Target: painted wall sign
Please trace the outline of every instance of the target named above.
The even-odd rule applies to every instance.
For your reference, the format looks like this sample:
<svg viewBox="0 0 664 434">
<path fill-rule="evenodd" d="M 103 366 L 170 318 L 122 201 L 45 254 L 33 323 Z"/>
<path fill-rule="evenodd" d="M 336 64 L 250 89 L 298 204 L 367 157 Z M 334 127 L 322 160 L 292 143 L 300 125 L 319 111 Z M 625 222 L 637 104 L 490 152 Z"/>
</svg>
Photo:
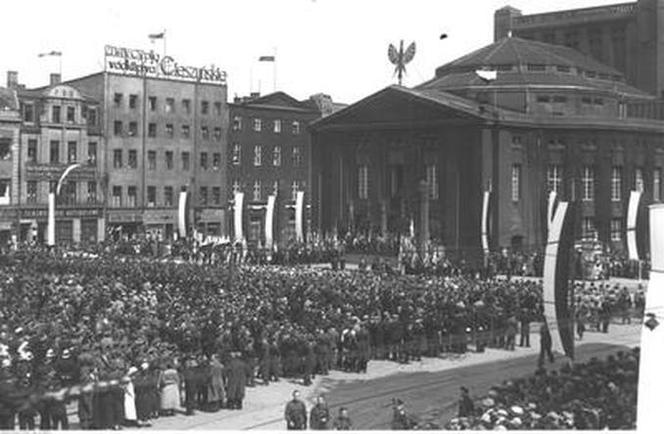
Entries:
<svg viewBox="0 0 664 434">
<path fill-rule="evenodd" d="M 147 51 L 106 45 L 104 51 L 104 69 L 108 72 L 156 78 L 165 78 L 185 81 L 200 82 L 226 85 L 227 73 L 216 66 L 204 67 L 198 67 L 181 65 L 171 56 L 163 56 L 153 51 Z"/>
</svg>

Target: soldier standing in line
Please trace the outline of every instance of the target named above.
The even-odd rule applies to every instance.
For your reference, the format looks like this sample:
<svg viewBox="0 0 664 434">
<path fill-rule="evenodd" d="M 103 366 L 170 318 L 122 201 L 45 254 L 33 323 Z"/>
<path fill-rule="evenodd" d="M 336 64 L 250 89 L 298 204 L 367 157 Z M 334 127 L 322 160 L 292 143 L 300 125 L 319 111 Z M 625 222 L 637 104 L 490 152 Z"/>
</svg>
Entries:
<svg viewBox="0 0 664 434">
<path fill-rule="evenodd" d="M 520 338 L 519 347 L 530 347 L 530 319 L 528 310 L 524 308 L 521 310 L 520 321 Z"/>
<path fill-rule="evenodd" d="M 288 430 L 306 430 L 307 426 L 307 413 L 305 404 L 300 399 L 299 391 L 295 390 L 292 395 L 293 399 L 286 404 L 285 414 L 285 418 Z"/>
<path fill-rule="evenodd" d="M 315 430 L 328 430 L 329 414 L 329 409 L 322 395 L 317 397 L 315 406 L 311 409 L 309 421 L 309 425 L 310 429 Z"/>
<path fill-rule="evenodd" d="M 545 356 L 548 356 L 550 363 L 554 363 L 554 357 L 552 351 L 552 340 L 551 335 L 546 322 L 544 322 L 540 328 L 540 352 L 538 362 L 538 366 L 543 368 Z"/>
<path fill-rule="evenodd" d="M 352 430 L 352 423 L 348 415 L 347 409 L 344 407 L 339 408 L 339 416 L 334 420 L 333 425 L 334 430 Z"/>
</svg>

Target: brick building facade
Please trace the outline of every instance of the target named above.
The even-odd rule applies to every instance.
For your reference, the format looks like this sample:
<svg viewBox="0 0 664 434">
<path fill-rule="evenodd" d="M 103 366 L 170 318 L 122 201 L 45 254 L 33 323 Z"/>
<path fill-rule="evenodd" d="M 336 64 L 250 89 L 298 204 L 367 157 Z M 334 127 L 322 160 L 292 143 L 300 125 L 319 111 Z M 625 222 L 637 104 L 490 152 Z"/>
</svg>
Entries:
<svg viewBox="0 0 664 434">
<path fill-rule="evenodd" d="M 523 15 L 520 10 L 507 6 L 496 11 L 494 17 L 494 39 L 497 41 L 507 36 L 509 32 L 518 37 L 571 47 L 621 71 L 625 76 L 628 83 L 651 94 L 664 98 L 664 21 L 664 0 L 639 0 L 635 2 L 604 6 L 528 15 Z"/>
</svg>

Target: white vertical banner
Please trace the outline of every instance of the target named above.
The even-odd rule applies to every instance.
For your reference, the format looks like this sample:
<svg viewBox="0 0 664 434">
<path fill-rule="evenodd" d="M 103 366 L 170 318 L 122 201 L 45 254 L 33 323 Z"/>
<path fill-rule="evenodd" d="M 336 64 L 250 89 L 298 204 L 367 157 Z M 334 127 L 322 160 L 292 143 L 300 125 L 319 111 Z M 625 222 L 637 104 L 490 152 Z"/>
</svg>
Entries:
<svg viewBox="0 0 664 434">
<path fill-rule="evenodd" d="M 234 199 L 234 226 L 235 242 L 242 242 L 244 238 L 243 231 L 243 205 L 244 193 L 240 192 L 236 192 Z"/>
<path fill-rule="evenodd" d="M 631 191 L 629 201 L 628 208 L 626 229 L 627 239 L 627 243 L 629 259 L 632 260 L 638 261 L 640 260 L 637 247 L 636 238 L 636 231 L 638 208 L 641 196 L 641 192 L 635 191 Z"/>
<path fill-rule="evenodd" d="M 188 192 L 184 191 L 181 191 L 179 196 L 178 209 L 178 231 L 180 238 L 187 238 L 187 202 Z"/>
<path fill-rule="evenodd" d="M 543 275 L 543 303 L 545 320 L 551 333 L 552 343 L 552 350 L 557 351 L 564 352 L 562 342 L 557 332 L 560 328 L 556 311 L 556 274 L 560 243 L 563 226 L 568 207 L 568 202 L 560 202 L 552 219 L 545 251 L 545 257 Z"/>
<path fill-rule="evenodd" d="M 547 212 L 547 232 L 550 228 L 553 220 L 555 208 L 555 203 L 557 198 L 557 194 L 554 190 L 549 193 L 548 199 Z"/>
<path fill-rule="evenodd" d="M 298 191 L 296 195 L 295 214 L 296 242 L 304 242 L 303 229 L 304 205 L 304 191 Z"/>
<path fill-rule="evenodd" d="M 276 195 L 273 194 L 268 196 L 266 213 L 265 220 L 265 244 L 266 250 L 270 251 L 273 249 L 274 237 L 274 215 L 276 199 Z"/>
<path fill-rule="evenodd" d="M 640 366 L 638 391 L 637 428 L 639 432 L 656 432 L 661 430 L 661 396 L 664 389 L 664 376 L 661 368 L 664 357 L 664 318 L 662 314 L 662 306 L 664 306 L 664 204 L 658 204 L 649 206 L 650 226 L 650 248 L 652 264 L 646 296 L 644 324 L 640 343 Z"/>
<path fill-rule="evenodd" d="M 49 192 L 48 197 L 48 210 L 47 233 L 47 245 L 51 246 L 55 246 L 55 208 L 56 196 L 55 192 Z"/>
<path fill-rule="evenodd" d="M 482 210 L 481 231 L 481 237 L 482 247 L 485 253 L 488 253 L 489 249 L 488 232 L 488 214 L 490 195 L 490 191 L 484 191 L 483 200 Z"/>
</svg>

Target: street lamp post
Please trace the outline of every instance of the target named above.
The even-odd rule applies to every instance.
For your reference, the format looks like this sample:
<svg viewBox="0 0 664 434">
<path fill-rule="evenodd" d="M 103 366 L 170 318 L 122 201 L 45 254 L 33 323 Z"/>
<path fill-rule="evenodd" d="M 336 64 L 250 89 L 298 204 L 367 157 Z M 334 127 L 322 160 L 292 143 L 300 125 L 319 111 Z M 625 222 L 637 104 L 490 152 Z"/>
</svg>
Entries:
<svg viewBox="0 0 664 434">
<path fill-rule="evenodd" d="M 75 163 L 68 166 L 60 177 L 58 182 L 54 191 L 49 192 L 48 199 L 48 216 L 47 239 L 47 246 L 55 246 L 55 218 L 56 196 L 60 194 L 61 186 L 65 179 L 69 174 L 70 172 L 83 165 L 80 163 Z"/>
</svg>

